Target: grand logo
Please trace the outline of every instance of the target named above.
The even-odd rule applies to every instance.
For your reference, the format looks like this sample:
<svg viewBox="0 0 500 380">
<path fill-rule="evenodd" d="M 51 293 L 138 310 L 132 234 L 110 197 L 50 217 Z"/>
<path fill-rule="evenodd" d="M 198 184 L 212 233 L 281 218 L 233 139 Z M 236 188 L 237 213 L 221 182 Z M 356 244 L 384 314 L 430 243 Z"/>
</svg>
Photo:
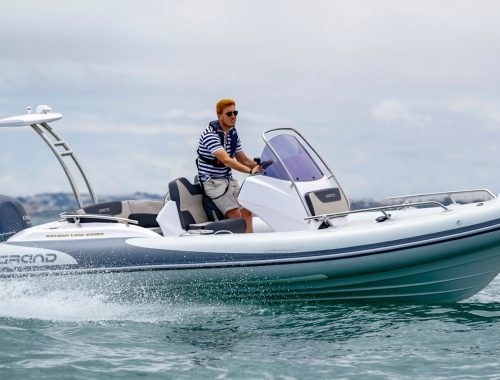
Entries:
<svg viewBox="0 0 500 380">
<path fill-rule="evenodd" d="M 4 255 L 0 256 L 0 265 L 25 264 L 35 264 L 52 263 L 57 260 L 57 254 L 53 253 L 48 253 L 44 254 L 40 254 L 8 255 Z"/>
<path fill-rule="evenodd" d="M 55 266 L 73 265 L 78 264 L 75 258 L 64 252 L 50 249 L 20 246 L 8 243 L 2 243 L 0 246 L 0 270 L 28 267 L 39 267 L 44 266 L 48 267 Z"/>
</svg>

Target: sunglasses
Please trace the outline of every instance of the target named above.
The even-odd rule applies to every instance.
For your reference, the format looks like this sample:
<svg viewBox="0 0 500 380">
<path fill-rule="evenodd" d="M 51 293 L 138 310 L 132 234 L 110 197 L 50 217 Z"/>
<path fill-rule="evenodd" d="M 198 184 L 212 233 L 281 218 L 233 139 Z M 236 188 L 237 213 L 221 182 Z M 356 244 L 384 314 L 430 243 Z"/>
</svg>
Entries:
<svg viewBox="0 0 500 380">
<path fill-rule="evenodd" d="M 237 116 L 239 112 L 240 111 L 235 111 L 237 110 L 233 111 L 231 111 L 224 114 L 228 116 L 228 117 L 232 117 L 234 113 L 234 116 Z"/>
</svg>

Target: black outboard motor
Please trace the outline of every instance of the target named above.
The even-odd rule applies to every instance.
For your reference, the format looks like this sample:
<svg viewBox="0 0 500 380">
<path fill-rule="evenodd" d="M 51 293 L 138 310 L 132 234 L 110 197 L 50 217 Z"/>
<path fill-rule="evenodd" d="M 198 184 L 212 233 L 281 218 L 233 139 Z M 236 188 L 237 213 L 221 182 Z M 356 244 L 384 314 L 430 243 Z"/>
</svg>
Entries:
<svg viewBox="0 0 500 380">
<path fill-rule="evenodd" d="M 0 195 L 0 243 L 5 241 L 18 232 L 24 229 L 31 227 L 31 221 L 24 207 L 17 199 L 4 195 Z"/>
</svg>

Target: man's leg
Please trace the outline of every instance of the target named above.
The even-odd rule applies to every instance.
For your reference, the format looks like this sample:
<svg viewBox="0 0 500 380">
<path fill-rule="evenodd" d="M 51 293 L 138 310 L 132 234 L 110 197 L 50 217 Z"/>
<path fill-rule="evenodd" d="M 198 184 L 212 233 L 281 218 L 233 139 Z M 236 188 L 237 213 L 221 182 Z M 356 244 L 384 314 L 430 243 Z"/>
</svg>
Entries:
<svg viewBox="0 0 500 380">
<path fill-rule="evenodd" d="M 244 208 L 238 208 L 230 210 L 225 214 L 225 215 L 227 219 L 236 218 L 242 218 L 245 220 L 246 224 L 246 233 L 252 233 L 253 231 L 253 217 L 251 212 Z"/>
<path fill-rule="evenodd" d="M 224 216 L 229 219 L 236 218 L 243 218 L 246 223 L 246 232 L 249 233 L 253 232 L 253 217 L 251 212 L 245 209 L 240 207 L 241 206 L 238 202 L 237 197 L 239 190 L 238 182 L 233 180 L 229 183 L 229 189 L 227 180 L 211 180 L 204 183 L 205 194 L 210 197 L 218 208 L 223 212 L 226 210 Z"/>
<path fill-rule="evenodd" d="M 246 229 L 246 233 L 253 233 L 253 217 L 252 213 L 248 210 L 244 208 L 242 208 L 241 210 L 240 208 L 241 217 L 245 219 L 247 227 Z"/>
<path fill-rule="evenodd" d="M 242 217 L 239 208 L 234 208 L 236 209 L 232 209 L 226 212 L 225 217 L 229 219 L 236 218 L 240 218 Z"/>
</svg>

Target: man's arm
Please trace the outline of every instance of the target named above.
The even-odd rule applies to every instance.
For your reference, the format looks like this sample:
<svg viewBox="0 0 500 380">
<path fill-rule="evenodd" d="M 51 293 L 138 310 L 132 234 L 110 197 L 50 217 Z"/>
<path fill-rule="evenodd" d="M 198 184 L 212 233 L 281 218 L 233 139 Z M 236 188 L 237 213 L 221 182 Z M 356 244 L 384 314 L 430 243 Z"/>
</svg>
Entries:
<svg viewBox="0 0 500 380">
<path fill-rule="evenodd" d="M 224 149 L 220 149 L 213 153 L 214 155 L 221 163 L 230 168 L 247 174 L 252 173 L 256 173 L 260 171 L 260 167 L 252 160 L 251 160 L 245 155 L 243 151 L 239 152 L 235 154 L 236 159 L 231 158 L 228 154 Z"/>
<path fill-rule="evenodd" d="M 252 168 L 257 166 L 257 164 L 254 160 L 249 158 L 244 152 L 245 151 L 239 151 L 241 152 L 236 152 L 235 155 L 236 160 L 244 165 L 249 167 Z"/>
</svg>

